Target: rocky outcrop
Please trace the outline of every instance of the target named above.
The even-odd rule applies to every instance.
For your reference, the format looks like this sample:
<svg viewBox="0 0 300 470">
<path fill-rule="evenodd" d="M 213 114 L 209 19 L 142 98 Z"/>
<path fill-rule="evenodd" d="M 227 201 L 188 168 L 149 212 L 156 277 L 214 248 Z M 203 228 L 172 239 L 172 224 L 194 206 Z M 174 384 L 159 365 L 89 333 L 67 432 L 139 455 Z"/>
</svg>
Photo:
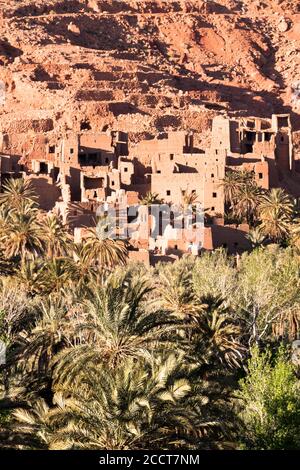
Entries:
<svg viewBox="0 0 300 470">
<path fill-rule="evenodd" d="M 0 130 L 8 134 L 12 128 L 34 134 L 35 129 L 61 134 L 71 129 L 77 131 L 86 129 L 97 130 L 115 128 L 129 132 L 131 143 L 143 137 L 174 129 L 185 129 L 201 131 L 203 143 L 207 145 L 208 131 L 211 120 L 216 114 L 269 116 L 272 112 L 291 112 L 295 128 L 300 129 L 300 107 L 294 90 L 299 88 L 300 12 L 298 2 L 271 0 L 267 2 L 256 0 L 221 0 L 215 1 L 193 0 L 90 0 L 12 1 L 0 1 L 0 79 L 5 83 L 6 91 L 5 102 L 0 108 Z"/>
</svg>

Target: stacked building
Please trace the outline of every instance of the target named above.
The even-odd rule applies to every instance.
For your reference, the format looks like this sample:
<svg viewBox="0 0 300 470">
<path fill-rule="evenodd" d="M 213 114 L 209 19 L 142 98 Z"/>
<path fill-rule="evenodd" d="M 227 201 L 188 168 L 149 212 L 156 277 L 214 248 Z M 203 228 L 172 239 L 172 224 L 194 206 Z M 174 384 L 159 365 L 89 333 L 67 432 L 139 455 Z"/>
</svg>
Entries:
<svg viewBox="0 0 300 470">
<path fill-rule="evenodd" d="M 244 170 L 253 171 L 258 185 L 266 189 L 273 187 L 283 187 L 295 198 L 300 197 L 300 180 L 298 174 L 298 162 L 294 155 L 291 123 L 289 115 L 273 115 L 271 119 L 251 118 L 229 119 L 219 116 L 213 119 L 210 148 L 202 149 L 194 145 L 195 135 L 184 132 L 173 132 L 158 136 L 154 139 L 140 141 L 136 146 L 129 146 L 128 136 L 125 132 L 110 131 L 95 133 L 87 129 L 78 134 L 69 132 L 62 136 L 38 134 L 24 144 L 19 155 L 12 151 L 13 143 L 18 137 L 5 134 L 0 136 L 1 166 L 1 179 L 23 177 L 31 180 L 39 196 L 41 208 L 47 211 L 55 210 L 61 213 L 74 232 L 76 242 L 84 238 L 85 228 L 95 225 L 95 216 L 99 211 L 112 212 L 117 220 L 118 236 L 128 239 L 131 248 L 130 257 L 149 263 L 156 259 L 173 259 L 187 252 L 197 254 L 204 250 L 210 250 L 223 246 L 233 253 L 246 250 L 249 246 L 246 236 L 248 229 L 247 225 L 224 225 L 225 200 L 222 182 L 228 170 Z M 157 214 L 157 221 L 147 205 L 140 204 L 147 194 L 157 195 L 163 202 Z M 180 208 L 184 213 L 186 196 L 195 201 L 198 209 L 188 215 L 180 213 Z"/>
</svg>

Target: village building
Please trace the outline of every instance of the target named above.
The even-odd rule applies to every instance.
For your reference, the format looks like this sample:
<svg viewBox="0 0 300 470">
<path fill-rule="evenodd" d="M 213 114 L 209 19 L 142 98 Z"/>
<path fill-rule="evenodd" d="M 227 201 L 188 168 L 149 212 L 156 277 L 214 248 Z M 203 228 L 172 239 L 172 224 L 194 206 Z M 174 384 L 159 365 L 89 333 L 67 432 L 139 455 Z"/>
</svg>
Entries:
<svg viewBox="0 0 300 470">
<path fill-rule="evenodd" d="M 211 146 L 205 150 L 194 146 L 195 135 L 180 131 L 159 135 L 154 139 L 140 141 L 137 145 L 129 147 L 128 136 L 125 132 L 110 131 L 94 133 L 87 129 L 78 134 L 70 132 L 58 137 L 53 135 L 39 134 L 23 145 L 22 152 L 18 155 L 11 151 L 13 142 L 18 136 L 0 135 L 0 149 L 1 181 L 22 176 L 31 180 L 37 191 L 42 209 L 59 211 L 74 233 L 76 242 L 85 237 L 85 227 L 94 226 L 96 213 L 104 207 L 113 213 L 118 225 L 118 236 L 128 239 L 132 249 L 129 257 L 148 263 L 150 259 L 173 259 L 187 252 L 195 254 L 222 246 L 228 248 L 229 252 L 236 253 L 249 248 L 247 237 L 248 225 L 232 226 L 224 224 L 225 199 L 222 183 L 227 170 L 249 170 L 254 172 L 257 183 L 263 188 L 282 187 L 296 199 L 300 197 L 300 166 L 294 155 L 292 129 L 289 115 L 273 115 L 271 119 L 251 118 L 240 118 L 228 119 L 220 115 L 212 120 Z M 164 203 L 158 214 L 153 214 L 155 210 L 139 203 L 149 193 L 157 194 Z M 194 195 L 198 210 L 185 214 L 184 199 L 188 195 Z"/>
</svg>

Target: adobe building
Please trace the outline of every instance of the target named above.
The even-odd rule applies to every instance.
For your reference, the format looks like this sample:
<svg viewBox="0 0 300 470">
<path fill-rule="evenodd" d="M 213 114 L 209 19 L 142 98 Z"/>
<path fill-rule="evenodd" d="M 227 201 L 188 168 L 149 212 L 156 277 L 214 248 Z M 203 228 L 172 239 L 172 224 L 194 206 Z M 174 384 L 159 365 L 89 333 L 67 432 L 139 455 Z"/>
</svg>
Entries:
<svg viewBox="0 0 300 470">
<path fill-rule="evenodd" d="M 154 139 L 144 140 L 129 149 L 128 136 L 125 132 L 111 131 L 94 133 L 89 130 L 57 136 L 52 133 L 39 134 L 24 140 L 19 156 L 15 151 L 18 135 L 0 135 L 1 169 L 1 179 L 24 176 L 31 179 L 40 198 L 41 207 L 45 210 L 59 210 L 76 233 L 77 240 L 85 226 L 94 226 L 96 212 L 104 204 L 118 213 L 127 205 L 135 210 L 121 227 L 122 235 L 130 241 L 133 251 L 141 252 L 141 260 L 145 261 L 150 252 L 158 257 L 179 256 L 186 252 L 197 254 L 204 249 L 210 250 L 224 245 L 233 253 L 250 248 L 246 236 L 249 227 L 224 226 L 225 203 L 222 182 L 227 170 L 254 170 L 257 182 L 262 188 L 282 187 L 296 198 L 300 198 L 300 168 L 294 154 L 291 122 L 289 115 L 273 115 L 271 119 L 251 118 L 229 119 L 219 116 L 213 119 L 212 125 L 211 146 L 207 149 L 197 148 L 194 144 L 194 135 L 182 131 L 159 135 Z M 182 207 L 185 195 L 193 195 L 207 218 L 200 228 L 193 220 L 189 229 L 176 217 L 164 224 L 166 213 L 160 215 L 159 229 L 153 232 L 151 219 L 143 220 L 148 214 L 148 208 L 139 208 L 140 202 L 148 192 L 155 193 L 169 206 Z M 196 236 L 200 229 L 201 233 L 200 241 Z M 131 258 L 138 259 L 139 254 L 135 253 Z"/>
<path fill-rule="evenodd" d="M 265 188 L 280 186 L 279 182 L 286 175 L 291 175 L 295 168 L 294 161 L 293 148 L 292 129 L 289 115 L 273 115 L 271 119 L 252 118 L 230 119 L 226 119 L 221 116 L 217 117 L 213 120 L 212 131 L 212 146 L 216 148 L 222 148 L 226 150 L 227 154 L 227 167 L 239 167 L 250 168 L 254 170 L 258 181 Z"/>
</svg>

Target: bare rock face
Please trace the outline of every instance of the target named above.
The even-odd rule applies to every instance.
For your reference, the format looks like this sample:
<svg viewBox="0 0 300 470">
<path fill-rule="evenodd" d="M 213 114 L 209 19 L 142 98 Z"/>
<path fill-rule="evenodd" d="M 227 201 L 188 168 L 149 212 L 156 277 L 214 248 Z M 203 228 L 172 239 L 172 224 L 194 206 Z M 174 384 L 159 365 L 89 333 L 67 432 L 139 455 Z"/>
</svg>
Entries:
<svg viewBox="0 0 300 470">
<path fill-rule="evenodd" d="M 300 128 L 300 109 L 291 98 L 290 90 L 294 89 L 300 75 L 300 3 L 287 0 L 105 0 L 34 0 L 0 0 L 0 77 L 6 88 L 6 102 L 0 106 L 0 131 L 5 133 L 13 129 L 32 133 L 40 131 L 60 134 L 70 130 L 79 131 L 89 128 L 94 131 L 113 128 L 129 132 L 131 141 L 162 132 L 185 129 L 199 131 L 205 143 L 212 118 L 217 114 L 269 116 L 272 112 L 292 112 L 293 124 Z"/>
<path fill-rule="evenodd" d="M 283 33 L 289 30 L 289 23 L 284 19 L 286 18 L 282 18 L 279 22 L 278 26 L 278 30 Z"/>
<path fill-rule="evenodd" d="M 97 13 L 99 13 L 101 11 L 100 2 L 99 2 L 96 0 L 88 0 L 87 5 L 90 8 Z"/>
<path fill-rule="evenodd" d="M 69 23 L 68 27 L 68 31 L 69 31 L 75 34 L 80 35 L 80 31 L 81 32 L 79 27 L 77 26 L 72 22 L 70 23 Z"/>
</svg>

